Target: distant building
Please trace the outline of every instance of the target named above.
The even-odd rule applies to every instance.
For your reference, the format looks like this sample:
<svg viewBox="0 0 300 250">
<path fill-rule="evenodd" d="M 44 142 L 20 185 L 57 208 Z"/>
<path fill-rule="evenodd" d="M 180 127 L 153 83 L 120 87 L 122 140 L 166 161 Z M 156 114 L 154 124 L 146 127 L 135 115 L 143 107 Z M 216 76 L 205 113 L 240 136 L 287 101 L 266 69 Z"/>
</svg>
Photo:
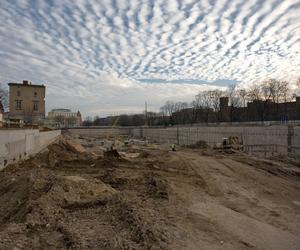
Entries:
<svg viewBox="0 0 300 250">
<path fill-rule="evenodd" d="M 48 114 L 47 120 L 49 124 L 55 127 L 72 127 L 81 126 L 82 122 L 82 119 L 80 111 L 77 112 L 73 112 L 69 109 L 52 109 Z"/>
<path fill-rule="evenodd" d="M 1 96 L 0 98 L 0 114 L 4 114 L 4 107 L 2 103 Z"/>
<path fill-rule="evenodd" d="M 3 125 L 4 115 L 4 108 L 2 104 L 1 97 L 0 98 L 0 127 L 4 126 Z"/>
<path fill-rule="evenodd" d="M 23 83 L 9 83 L 9 119 L 12 120 L 24 121 L 26 123 L 41 123 L 45 118 L 45 85 L 35 85 L 28 81 L 23 80 Z"/>
<path fill-rule="evenodd" d="M 241 122 L 264 121 L 281 121 L 283 122 L 291 120 L 300 120 L 300 97 L 296 97 L 296 101 L 290 102 L 276 103 L 269 100 L 265 101 L 261 100 L 255 100 L 252 102 L 248 102 L 246 107 L 233 107 L 229 105 L 229 101 L 228 97 L 222 97 L 220 100 L 220 121 L 225 122 Z"/>
<path fill-rule="evenodd" d="M 218 111 L 216 111 L 211 108 L 196 108 L 198 109 L 189 108 L 173 113 L 171 117 L 173 122 L 176 124 L 193 123 L 206 123 L 229 122 L 252 122 L 275 121 L 286 122 L 290 120 L 300 120 L 300 97 L 296 97 L 296 101 L 290 102 L 276 103 L 269 100 L 265 101 L 261 100 L 255 100 L 252 102 L 248 102 L 246 107 L 236 107 L 229 105 L 229 97 L 221 97 Z"/>
</svg>

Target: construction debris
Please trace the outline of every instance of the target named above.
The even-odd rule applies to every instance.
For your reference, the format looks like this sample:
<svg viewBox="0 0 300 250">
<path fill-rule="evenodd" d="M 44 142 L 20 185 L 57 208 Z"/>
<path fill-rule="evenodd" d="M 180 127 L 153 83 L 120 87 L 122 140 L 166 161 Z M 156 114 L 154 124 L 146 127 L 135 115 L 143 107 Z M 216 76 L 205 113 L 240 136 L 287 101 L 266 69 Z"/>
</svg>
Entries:
<svg viewBox="0 0 300 250">
<path fill-rule="evenodd" d="M 187 145 L 188 148 L 199 149 L 205 149 L 209 148 L 209 147 L 206 141 L 205 141 L 199 140 L 201 141 L 197 141 L 195 144 L 189 145 Z"/>
<path fill-rule="evenodd" d="M 104 157 L 109 158 L 120 158 L 120 155 L 116 149 L 112 149 L 110 150 L 104 151 Z"/>
<path fill-rule="evenodd" d="M 182 148 L 175 153 L 158 145 L 154 148 L 150 148 L 146 145 L 124 145 L 122 151 L 112 150 L 104 151 L 103 156 L 99 155 L 99 139 L 69 138 L 58 143 L 53 144 L 40 154 L 21 163 L 9 166 L 0 173 L 0 249 L 234 249 L 300 249 L 300 223 L 299 212 L 300 196 L 299 167 L 286 162 L 254 158 L 243 153 L 225 154 L 209 149 L 188 149 Z"/>
<path fill-rule="evenodd" d="M 86 151 L 86 150 L 81 144 L 77 143 L 73 140 L 72 139 L 64 138 L 63 140 L 62 138 L 62 143 L 70 150 L 75 153 L 85 153 Z"/>
</svg>

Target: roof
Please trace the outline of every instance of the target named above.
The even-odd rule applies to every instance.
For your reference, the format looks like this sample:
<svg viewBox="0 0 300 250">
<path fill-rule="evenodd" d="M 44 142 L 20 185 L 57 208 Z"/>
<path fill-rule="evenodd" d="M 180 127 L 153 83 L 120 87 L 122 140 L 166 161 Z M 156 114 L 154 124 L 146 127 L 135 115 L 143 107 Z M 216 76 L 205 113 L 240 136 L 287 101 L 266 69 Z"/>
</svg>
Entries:
<svg viewBox="0 0 300 250">
<path fill-rule="evenodd" d="M 38 87 L 45 88 L 45 85 L 40 85 L 28 83 L 29 84 L 19 83 L 8 83 L 9 86 L 19 86 L 34 87 Z"/>
<path fill-rule="evenodd" d="M 51 112 L 71 112 L 71 110 L 69 109 L 59 108 L 61 109 L 52 109 Z"/>
</svg>

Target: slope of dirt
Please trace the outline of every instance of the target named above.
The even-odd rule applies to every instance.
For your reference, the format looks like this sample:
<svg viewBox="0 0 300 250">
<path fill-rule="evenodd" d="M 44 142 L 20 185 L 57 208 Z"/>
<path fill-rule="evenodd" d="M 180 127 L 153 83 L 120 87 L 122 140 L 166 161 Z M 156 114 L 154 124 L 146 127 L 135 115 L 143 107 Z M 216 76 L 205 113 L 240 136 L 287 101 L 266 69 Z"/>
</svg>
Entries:
<svg viewBox="0 0 300 250">
<path fill-rule="evenodd" d="M 165 150 L 127 147 L 122 154 L 106 154 L 100 157 L 93 153 L 93 147 L 89 144 L 89 151 L 82 153 L 72 151 L 62 143 L 50 145 L 48 150 L 28 160 L 16 165 L 12 165 L 0 172 L 0 249 L 300 249 L 300 179 L 297 173 L 299 168 L 288 163 L 259 159 L 242 154 L 226 154 L 186 149 L 171 153 Z M 136 157 L 121 157 L 127 153 Z"/>
</svg>

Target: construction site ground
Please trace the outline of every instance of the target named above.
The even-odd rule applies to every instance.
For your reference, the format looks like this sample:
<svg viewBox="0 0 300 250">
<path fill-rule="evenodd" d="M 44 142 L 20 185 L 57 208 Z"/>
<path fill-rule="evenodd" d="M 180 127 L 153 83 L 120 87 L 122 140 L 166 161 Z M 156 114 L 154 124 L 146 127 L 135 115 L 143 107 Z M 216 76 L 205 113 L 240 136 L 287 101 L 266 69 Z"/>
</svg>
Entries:
<svg viewBox="0 0 300 250">
<path fill-rule="evenodd" d="M 103 152 L 103 144 L 99 138 L 77 137 L 72 140 L 63 140 L 53 144 L 36 156 L 25 161 L 11 165 L 0 172 L 0 249 L 230 249 L 300 249 L 300 175 L 298 162 L 279 159 L 266 159 L 248 155 L 241 152 L 194 148 L 178 148 L 174 153 L 165 145 L 118 145 L 118 151 Z"/>
</svg>

